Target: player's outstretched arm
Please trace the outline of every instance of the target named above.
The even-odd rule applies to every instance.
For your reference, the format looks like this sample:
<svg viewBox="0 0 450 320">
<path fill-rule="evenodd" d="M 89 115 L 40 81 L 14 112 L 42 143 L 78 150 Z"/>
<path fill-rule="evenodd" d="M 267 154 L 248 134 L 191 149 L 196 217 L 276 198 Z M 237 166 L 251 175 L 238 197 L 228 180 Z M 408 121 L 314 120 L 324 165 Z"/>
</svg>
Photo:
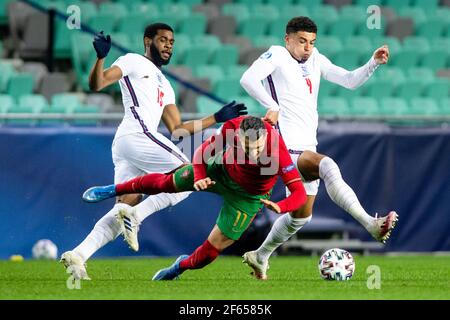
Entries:
<svg viewBox="0 0 450 320">
<path fill-rule="evenodd" d="M 97 54 L 97 59 L 90 72 L 89 79 L 89 86 L 91 90 L 95 91 L 99 91 L 122 78 L 122 72 L 120 68 L 116 66 L 104 70 L 104 60 L 108 53 L 111 47 L 111 39 L 109 35 L 105 36 L 102 32 L 96 34 L 93 41 L 93 45 L 95 50 Z"/>
<path fill-rule="evenodd" d="M 329 59 L 322 55 L 321 68 L 323 78 L 329 81 L 340 85 L 346 88 L 354 90 L 366 82 L 372 75 L 379 65 L 387 63 L 389 56 L 389 49 L 387 45 L 385 45 L 375 50 L 374 54 L 366 64 L 352 71 L 347 70 L 341 67 L 334 65 Z"/>
<path fill-rule="evenodd" d="M 180 113 L 178 108 L 175 104 L 166 105 L 163 112 L 162 119 L 169 131 L 172 133 L 176 130 L 178 130 L 178 136 L 186 136 L 203 130 L 217 123 L 221 123 L 240 116 L 247 114 L 246 108 L 244 104 L 233 101 L 224 106 L 218 111 L 212 115 L 201 119 L 182 122 Z"/>
</svg>

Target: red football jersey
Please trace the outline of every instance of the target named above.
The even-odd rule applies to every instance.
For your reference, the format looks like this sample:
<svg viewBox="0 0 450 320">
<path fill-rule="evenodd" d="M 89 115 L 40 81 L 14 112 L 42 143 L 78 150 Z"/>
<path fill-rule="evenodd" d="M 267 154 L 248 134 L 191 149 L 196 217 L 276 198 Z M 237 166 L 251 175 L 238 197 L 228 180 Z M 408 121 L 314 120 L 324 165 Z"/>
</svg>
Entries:
<svg viewBox="0 0 450 320">
<path fill-rule="evenodd" d="M 283 140 L 275 129 L 270 126 L 267 122 L 264 122 L 267 132 L 267 137 L 265 146 L 257 163 L 249 159 L 246 155 L 242 147 L 238 136 L 240 124 L 246 116 L 242 116 L 225 122 L 219 135 L 215 135 L 203 143 L 196 151 L 194 158 L 194 178 L 196 182 L 207 177 L 206 170 L 207 166 L 205 161 L 210 156 L 226 147 L 223 159 L 225 168 L 231 179 L 238 184 L 250 194 L 261 195 L 268 193 L 273 187 L 277 181 L 277 177 L 281 176 L 284 182 L 288 187 L 292 194 L 286 199 L 278 203 L 283 212 L 295 210 L 306 201 L 306 194 L 298 171 L 292 160 L 285 144 Z"/>
</svg>

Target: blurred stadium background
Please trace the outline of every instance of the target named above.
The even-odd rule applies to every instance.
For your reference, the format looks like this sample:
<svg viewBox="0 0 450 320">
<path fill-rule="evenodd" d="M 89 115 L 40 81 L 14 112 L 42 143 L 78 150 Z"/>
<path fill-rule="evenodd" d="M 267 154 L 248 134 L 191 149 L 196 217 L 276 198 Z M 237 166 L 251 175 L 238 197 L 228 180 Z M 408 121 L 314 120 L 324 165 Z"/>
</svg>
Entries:
<svg viewBox="0 0 450 320">
<path fill-rule="evenodd" d="M 143 53 L 142 35 L 146 24 L 158 21 L 170 24 L 175 30 L 174 56 L 166 69 L 177 96 L 177 101 L 184 119 L 196 118 L 216 111 L 223 101 L 237 100 L 245 102 L 251 114 L 264 114 L 264 109 L 244 93 L 239 83 L 240 76 L 254 60 L 272 44 L 283 45 L 284 27 L 291 17 L 301 15 L 310 16 L 318 25 L 317 48 L 336 64 L 351 69 L 364 64 L 378 46 L 389 44 L 391 55 L 388 65 L 380 67 L 364 86 L 353 92 L 322 80 L 319 97 L 320 128 L 319 133 L 319 152 L 330 155 L 340 164 L 344 177 L 355 190 L 368 211 L 383 214 L 394 208 L 400 215 L 400 222 L 385 248 L 374 242 L 343 212 L 330 201 L 323 186 L 318 194 L 313 222 L 285 245 L 279 253 L 317 253 L 327 248 L 338 247 L 360 252 L 431 251 L 450 251 L 450 0 L 209 0 L 152 0 L 81 1 L 77 0 L 45 1 L 16 1 L 0 0 L 0 203 L 0 259 L 15 254 L 30 256 L 33 243 L 42 238 L 52 239 L 61 250 L 68 250 L 80 242 L 112 204 L 86 205 L 79 197 L 87 186 L 112 183 L 113 171 L 110 148 L 115 129 L 121 119 L 123 109 L 117 84 L 98 93 L 90 92 L 87 82 L 89 71 L 96 58 L 89 29 L 109 33 L 116 44 L 105 61 L 108 67 L 124 50 Z M 177 206 L 150 217 L 142 226 L 140 237 L 142 255 L 174 255 L 192 251 L 204 240 L 215 220 L 222 201 L 214 195 L 195 194 Z M 260 243 L 269 229 L 275 215 L 264 210 L 241 240 L 228 253 L 239 253 Z M 68 29 L 63 15 L 71 5 L 79 6 L 84 29 Z M 370 4 L 381 7 L 381 29 L 368 29 L 366 23 Z M 98 252 L 97 256 L 131 255 L 120 240 Z M 188 155 L 193 138 L 182 142 Z M 282 197 L 284 190 L 278 185 L 273 197 Z"/>
</svg>

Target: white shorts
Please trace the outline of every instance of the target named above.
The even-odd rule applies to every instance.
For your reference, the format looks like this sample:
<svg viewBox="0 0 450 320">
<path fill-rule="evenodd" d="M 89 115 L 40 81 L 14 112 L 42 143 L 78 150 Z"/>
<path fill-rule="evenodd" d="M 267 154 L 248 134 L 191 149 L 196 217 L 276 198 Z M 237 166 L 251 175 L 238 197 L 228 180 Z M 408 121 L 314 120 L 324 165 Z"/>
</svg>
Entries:
<svg viewBox="0 0 450 320">
<path fill-rule="evenodd" d="M 305 190 L 307 195 L 315 196 L 318 192 L 320 182 L 320 178 L 312 181 L 307 181 L 306 182 L 299 169 L 299 172 L 302 179 Z M 297 166 L 297 162 L 299 157 L 302 153 L 297 151 L 295 153 L 289 152 L 292 160 L 296 167 Z M 302 150 L 301 151 L 309 150 L 310 151 L 316 152 L 316 148 L 310 147 L 312 148 L 302 148 Z M 286 186 L 286 196 L 290 196 L 290 192 Z"/>
<path fill-rule="evenodd" d="M 121 183 L 141 175 L 149 173 L 166 173 L 172 171 L 185 163 L 190 163 L 187 157 L 171 141 L 161 134 L 157 132 L 151 133 L 135 133 L 127 135 L 114 139 L 112 146 L 112 155 L 115 173 L 114 180 L 115 184 Z"/>
</svg>

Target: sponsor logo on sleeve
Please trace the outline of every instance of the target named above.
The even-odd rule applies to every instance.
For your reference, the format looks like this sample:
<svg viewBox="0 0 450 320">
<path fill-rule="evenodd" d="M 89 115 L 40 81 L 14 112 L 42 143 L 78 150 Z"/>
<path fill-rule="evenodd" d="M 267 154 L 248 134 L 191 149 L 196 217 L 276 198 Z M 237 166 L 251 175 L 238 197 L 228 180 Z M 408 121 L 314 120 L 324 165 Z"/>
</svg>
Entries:
<svg viewBox="0 0 450 320">
<path fill-rule="evenodd" d="M 295 166 L 292 162 L 289 166 L 285 167 L 282 168 L 282 172 L 285 173 L 287 173 L 295 169 Z"/>
<path fill-rule="evenodd" d="M 269 59 L 272 55 L 272 53 L 268 51 L 264 53 L 260 56 L 260 59 Z"/>
</svg>

